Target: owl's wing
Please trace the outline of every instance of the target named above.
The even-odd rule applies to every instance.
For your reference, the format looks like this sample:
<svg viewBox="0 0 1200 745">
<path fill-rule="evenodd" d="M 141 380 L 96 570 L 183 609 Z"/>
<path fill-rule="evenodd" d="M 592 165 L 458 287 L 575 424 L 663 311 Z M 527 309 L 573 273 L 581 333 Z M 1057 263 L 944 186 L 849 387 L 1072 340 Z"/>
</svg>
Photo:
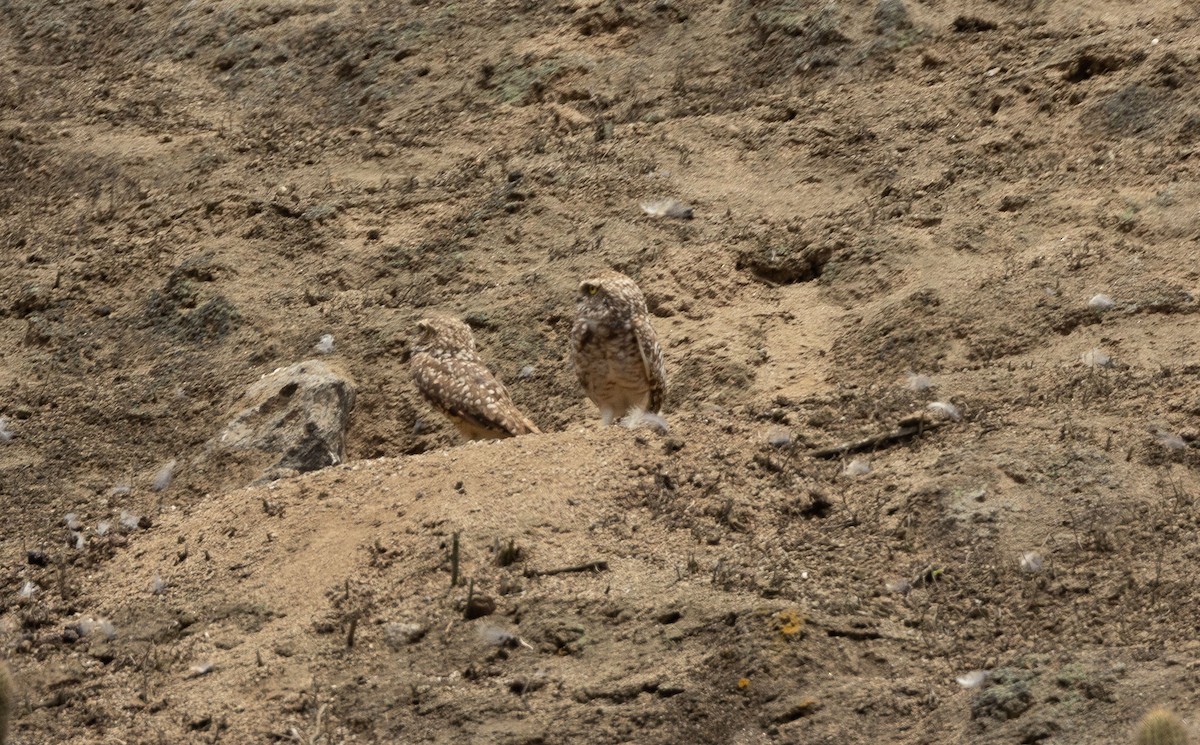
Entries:
<svg viewBox="0 0 1200 745">
<path fill-rule="evenodd" d="M 572 362 L 579 383 L 591 396 L 590 377 L 580 359 L 583 349 L 589 344 L 593 342 L 594 332 L 587 320 L 577 319 L 573 325 L 570 338 L 571 344 Z"/>
<path fill-rule="evenodd" d="M 490 431 L 506 433 L 513 436 L 540 432 L 534 424 L 517 409 L 504 385 L 483 365 L 472 361 L 452 359 L 446 360 L 424 355 L 420 360 L 414 360 L 413 373 L 418 389 L 427 400 L 447 416 L 464 420 L 476 426 Z"/>
<path fill-rule="evenodd" d="M 647 379 L 650 386 L 648 411 L 652 413 L 660 413 L 664 404 L 667 392 L 667 380 L 663 352 L 656 333 L 645 315 L 639 315 L 633 320 L 632 325 Z"/>
</svg>

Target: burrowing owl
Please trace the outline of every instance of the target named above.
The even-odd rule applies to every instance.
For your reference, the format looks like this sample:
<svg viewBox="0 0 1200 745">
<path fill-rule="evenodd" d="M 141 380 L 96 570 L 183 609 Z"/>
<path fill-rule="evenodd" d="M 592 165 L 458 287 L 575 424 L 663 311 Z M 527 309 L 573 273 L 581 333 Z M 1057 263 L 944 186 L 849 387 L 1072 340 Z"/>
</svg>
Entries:
<svg viewBox="0 0 1200 745">
<path fill-rule="evenodd" d="M 503 383 L 488 370 L 476 352 L 474 338 L 469 326 L 454 318 L 439 316 L 422 319 L 417 325 L 418 334 L 413 346 L 411 367 L 418 389 L 430 403 L 453 422 L 464 437 L 471 440 L 502 438 L 540 432 L 516 407 Z"/>
<path fill-rule="evenodd" d="M 662 350 L 650 321 L 644 296 L 633 280 L 618 272 L 606 271 L 582 281 L 579 286 L 575 320 L 571 334 L 573 362 L 579 379 L 588 396 L 599 407 L 604 424 L 610 424 L 636 409 L 657 414 L 661 411 L 667 388 L 666 375 Z"/>
</svg>

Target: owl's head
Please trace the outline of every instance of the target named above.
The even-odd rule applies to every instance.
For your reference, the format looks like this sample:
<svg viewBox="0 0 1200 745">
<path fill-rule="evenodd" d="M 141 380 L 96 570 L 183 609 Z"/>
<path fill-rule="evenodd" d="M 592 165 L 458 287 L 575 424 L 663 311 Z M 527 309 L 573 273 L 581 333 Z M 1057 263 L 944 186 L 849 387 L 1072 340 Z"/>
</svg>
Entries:
<svg viewBox="0 0 1200 745">
<path fill-rule="evenodd" d="M 475 343 L 472 331 L 468 325 L 460 320 L 446 316 L 431 316 L 420 320 L 416 325 L 417 333 L 412 345 L 412 352 L 417 353 L 425 352 L 436 355 L 452 355 L 460 351 L 475 352 Z"/>
<path fill-rule="evenodd" d="M 577 305 L 580 311 L 605 312 L 619 311 L 625 313 L 636 311 L 645 307 L 644 297 L 634 281 L 625 275 L 614 271 L 603 271 L 588 277 L 580 282 L 577 295 Z"/>
</svg>

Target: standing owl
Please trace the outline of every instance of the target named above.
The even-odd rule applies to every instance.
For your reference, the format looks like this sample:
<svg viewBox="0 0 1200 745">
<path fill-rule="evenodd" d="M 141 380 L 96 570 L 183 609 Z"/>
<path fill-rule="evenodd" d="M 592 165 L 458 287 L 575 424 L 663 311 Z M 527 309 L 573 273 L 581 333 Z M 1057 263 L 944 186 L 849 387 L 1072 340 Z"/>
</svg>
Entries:
<svg viewBox="0 0 1200 745">
<path fill-rule="evenodd" d="M 419 391 L 437 409 L 453 422 L 464 437 L 470 440 L 503 438 L 525 434 L 540 434 L 539 430 L 514 404 L 504 384 L 489 371 L 476 352 L 472 331 L 465 323 L 453 318 L 439 316 L 422 319 L 417 325 L 418 333 L 412 349 L 411 369 Z"/>
<path fill-rule="evenodd" d="M 667 390 L 666 374 L 662 350 L 655 332 L 651 325 L 644 296 L 634 281 L 625 275 L 612 271 L 605 271 L 582 281 L 579 286 L 575 320 L 571 333 L 573 363 L 578 377 L 589 398 L 598 406 L 605 425 L 625 417 L 632 410 L 657 414 L 661 411 Z"/>
</svg>

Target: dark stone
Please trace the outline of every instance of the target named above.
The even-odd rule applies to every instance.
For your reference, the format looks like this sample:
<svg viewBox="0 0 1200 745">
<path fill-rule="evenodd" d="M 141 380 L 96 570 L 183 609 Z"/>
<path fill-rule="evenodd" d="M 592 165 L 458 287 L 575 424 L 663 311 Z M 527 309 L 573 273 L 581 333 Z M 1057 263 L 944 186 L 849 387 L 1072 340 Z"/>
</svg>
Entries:
<svg viewBox="0 0 1200 745">
<path fill-rule="evenodd" d="M 894 31 L 908 28 L 912 25 L 907 8 L 902 0 L 880 0 L 875 9 L 874 18 L 878 29 L 882 32 Z"/>
<path fill-rule="evenodd" d="M 496 609 L 496 603 L 490 596 L 479 594 L 473 594 L 468 600 L 464 609 L 464 619 L 471 620 L 487 616 L 493 614 Z"/>
</svg>

